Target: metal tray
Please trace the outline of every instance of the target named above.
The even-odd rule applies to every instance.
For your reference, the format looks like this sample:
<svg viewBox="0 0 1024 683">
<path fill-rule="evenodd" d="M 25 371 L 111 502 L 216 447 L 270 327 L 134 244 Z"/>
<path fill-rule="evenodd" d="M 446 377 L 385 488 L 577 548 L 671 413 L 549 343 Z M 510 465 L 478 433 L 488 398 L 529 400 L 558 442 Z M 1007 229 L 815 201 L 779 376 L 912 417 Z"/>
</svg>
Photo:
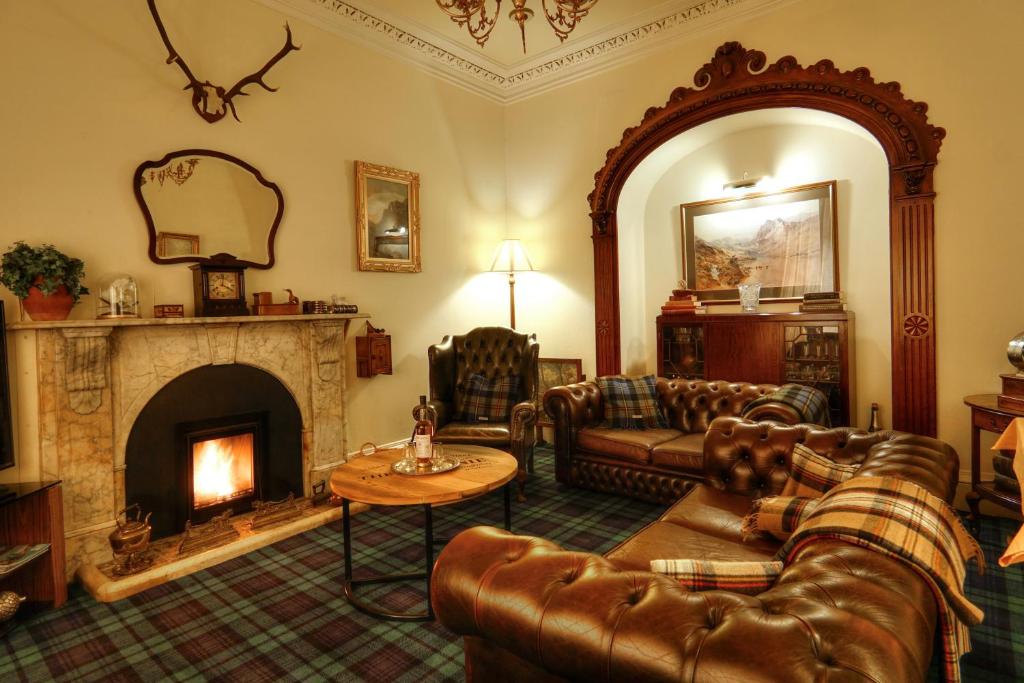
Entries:
<svg viewBox="0 0 1024 683">
<path fill-rule="evenodd" d="M 443 454 L 432 459 L 429 467 L 418 467 L 414 461 L 408 461 L 404 459 L 400 459 L 392 464 L 391 468 L 395 473 L 412 476 L 419 476 L 442 473 L 451 471 L 459 467 L 461 463 L 458 457 L 454 455 Z"/>
</svg>

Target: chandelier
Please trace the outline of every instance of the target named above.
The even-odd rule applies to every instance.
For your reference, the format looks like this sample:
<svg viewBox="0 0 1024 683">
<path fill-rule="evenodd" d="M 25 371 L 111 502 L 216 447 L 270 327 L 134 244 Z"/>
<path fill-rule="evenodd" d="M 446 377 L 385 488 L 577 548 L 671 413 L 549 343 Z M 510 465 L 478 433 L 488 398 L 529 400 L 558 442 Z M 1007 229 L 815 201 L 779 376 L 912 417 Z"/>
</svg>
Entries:
<svg viewBox="0 0 1024 683">
<path fill-rule="evenodd" d="M 459 26 L 465 26 L 478 45 L 483 47 L 497 22 L 502 0 L 496 0 L 493 12 L 488 12 L 487 5 L 489 0 L 436 0 L 438 6 Z M 598 2 L 598 0 L 541 0 L 542 9 L 547 21 L 561 41 L 565 40 L 578 24 Z M 524 53 L 526 52 L 525 23 L 534 15 L 534 11 L 526 6 L 527 0 L 511 0 L 513 8 L 509 13 L 509 18 L 517 22 L 520 28 Z"/>
</svg>

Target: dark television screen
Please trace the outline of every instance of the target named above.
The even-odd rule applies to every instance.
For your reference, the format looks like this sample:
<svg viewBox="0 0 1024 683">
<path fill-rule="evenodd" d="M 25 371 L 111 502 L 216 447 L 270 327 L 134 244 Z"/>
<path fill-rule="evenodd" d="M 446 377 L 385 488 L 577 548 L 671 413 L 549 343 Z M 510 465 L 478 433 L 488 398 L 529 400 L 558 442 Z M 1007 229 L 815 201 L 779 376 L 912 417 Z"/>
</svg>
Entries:
<svg viewBox="0 0 1024 683">
<path fill-rule="evenodd" d="M 7 357 L 6 331 L 3 302 L 0 300 L 0 469 L 5 469 L 14 466 L 13 431 L 11 413 L 11 404 Z"/>
</svg>

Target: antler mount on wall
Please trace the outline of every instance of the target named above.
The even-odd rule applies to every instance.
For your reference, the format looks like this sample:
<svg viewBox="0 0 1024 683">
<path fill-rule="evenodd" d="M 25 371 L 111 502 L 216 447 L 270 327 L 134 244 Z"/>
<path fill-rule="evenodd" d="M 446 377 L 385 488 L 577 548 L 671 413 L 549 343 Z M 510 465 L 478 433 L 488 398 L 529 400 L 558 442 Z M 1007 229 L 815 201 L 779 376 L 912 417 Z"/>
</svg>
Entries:
<svg viewBox="0 0 1024 683">
<path fill-rule="evenodd" d="M 241 79 L 231 88 L 227 89 L 207 81 L 200 81 L 191 71 L 184 60 L 172 44 L 158 12 L 155 0 L 147 0 L 150 11 L 157 26 L 161 38 L 168 52 L 167 64 L 176 63 L 189 81 L 183 89 L 192 91 L 191 102 L 196 112 L 209 123 L 215 123 L 224 117 L 229 110 L 236 121 L 240 121 L 233 100 L 237 96 L 249 96 L 243 89 L 249 85 L 258 85 L 271 93 L 278 89 L 269 86 L 262 80 L 272 67 L 289 53 L 301 49 L 292 42 L 292 35 L 289 25 L 285 23 L 286 37 L 285 45 L 258 71 Z"/>
</svg>

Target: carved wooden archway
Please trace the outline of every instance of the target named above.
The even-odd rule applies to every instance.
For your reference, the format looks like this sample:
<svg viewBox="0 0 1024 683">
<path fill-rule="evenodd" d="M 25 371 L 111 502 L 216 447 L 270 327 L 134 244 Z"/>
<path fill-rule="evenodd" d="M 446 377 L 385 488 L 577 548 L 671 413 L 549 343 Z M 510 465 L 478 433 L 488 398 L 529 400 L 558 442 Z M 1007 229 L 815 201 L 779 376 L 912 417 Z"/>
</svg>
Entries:
<svg viewBox="0 0 1024 683">
<path fill-rule="evenodd" d="M 821 110 L 848 118 L 874 134 L 885 152 L 890 167 L 890 218 L 893 420 L 894 428 L 932 436 L 936 433 L 934 213 L 933 171 L 945 130 L 927 123 L 927 104 L 906 99 L 897 82 L 876 83 L 866 67 L 841 72 L 827 59 L 805 68 L 789 55 L 766 67 L 766 54 L 730 41 L 717 49 L 712 60 L 695 72 L 694 87 L 676 87 L 665 106 L 648 108 L 639 126 L 626 129 L 618 146 L 608 151 L 604 167 L 595 174 L 595 190 L 588 196 L 593 224 L 597 358 L 598 374 L 615 374 L 621 371 L 617 229 L 617 206 L 621 190 L 636 166 L 650 153 L 677 134 L 714 119 L 756 109 L 798 107 Z"/>
</svg>

